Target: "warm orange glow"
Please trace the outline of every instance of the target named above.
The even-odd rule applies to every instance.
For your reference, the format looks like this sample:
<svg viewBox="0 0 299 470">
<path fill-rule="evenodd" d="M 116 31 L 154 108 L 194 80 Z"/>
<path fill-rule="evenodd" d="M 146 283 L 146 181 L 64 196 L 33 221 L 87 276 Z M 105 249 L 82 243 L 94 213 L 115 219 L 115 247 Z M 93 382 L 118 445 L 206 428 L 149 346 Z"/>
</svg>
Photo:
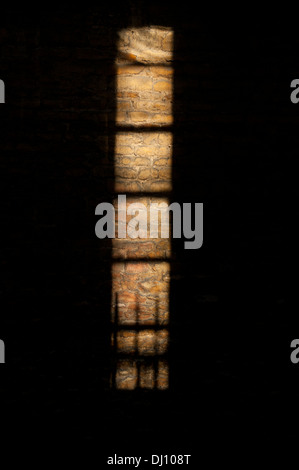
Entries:
<svg viewBox="0 0 299 470">
<path fill-rule="evenodd" d="M 112 309 L 113 321 L 117 321 L 117 325 L 137 325 L 141 324 L 152 325 L 167 325 L 169 322 L 169 295 L 170 273 L 170 266 L 168 262 L 135 262 L 129 261 L 125 263 L 114 263 L 112 269 L 112 281 L 113 285 L 112 300 Z"/>
<path fill-rule="evenodd" d="M 117 88 L 116 113 L 116 125 L 118 129 L 116 136 L 114 161 L 115 171 L 115 192 L 127 196 L 127 205 L 138 202 L 148 207 L 152 202 L 169 202 L 168 195 L 172 188 L 172 139 L 171 126 L 173 122 L 172 108 L 173 88 L 173 69 L 171 65 L 173 45 L 173 32 L 168 28 L 160 27 L 127 28 L 119 32 L 118 53 L 116 64 L 116 84 Z M 111 385 L 119 390 L 150 389 L 166 390 L 169 386 L 169 368 L 167 358 L 169 342 L 169 293 L 171 244 L 169 238 L 161 238 L 160 230 L 157 238 L 150 238 L 149 221 L 147 218 L 140 238 L 117 238 L 113 240 L 112 255 L 115 261 L 112 266 L 112 319 L 113 329 L 111 340 L 116 365 L 111 378 Z M 116 237 L 118 232 L 117 199 L 113 202 L 116 210 Z M 154 197 L 142 196 L 141 193 L 154 193 Z"/>
<path fill-rule="evenodd" d="M 138 332 L 134 330 L 123 330 L 119 329 L 116 334 L 116 345 L 114 345 L 115 338 L 112 335 L 112 345 L 117 347 L 117 351 L 120 353 L 128 354 L 132 355 L 137 353 L 144 356 L 154 356 L 166 354 L 168 347 L 168 330 L 162 329 L 157 331 L 148 329 Z"/>
<path fill-rule="evenodd" d="M 169 372 L 167 361 L 157 360 L 156 367 L 152 364 L 140 363 L 138 368 L 138 363 L 128 359 L 118 361 L 117 365 L 115 381 L 116 388 L 120 390 L 133 390 L 137 388 L 165 390 L 168 388 Z"/>
<path fill-rule="evenodd" d="M 115 191 L 118 193 L 136 193 L 145 192 L 150 193 L 154 192 L 163 194 L 172 190 L 172 135 L 169 131 L 145 132 L 139 132 L 137 133 L 120 131 L 116 136 L 115 155 Z"/>
</svg>

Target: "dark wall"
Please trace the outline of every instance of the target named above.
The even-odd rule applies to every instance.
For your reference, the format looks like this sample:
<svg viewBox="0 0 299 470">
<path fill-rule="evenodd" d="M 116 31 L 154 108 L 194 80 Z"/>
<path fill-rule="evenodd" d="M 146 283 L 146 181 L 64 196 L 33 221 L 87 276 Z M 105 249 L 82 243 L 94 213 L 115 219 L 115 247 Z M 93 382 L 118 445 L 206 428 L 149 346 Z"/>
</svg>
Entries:
<svg viewBox="0 0 299 470">
<path fill-rule="evenodd" d="M 296 408 L 297 372 L 290 360 L 290 342 L 298 330 L 295 278 L 292 269 L 299 259 L 296 244 L 296 184 L 294 180 L 295 156 L 297 149 L 297 108 L 290 101 L 290 83 L 297 74 L 296 47 L 291 28 L 286 32 L 283 22 L 252 24 L 193 20 L 188 15 L 185 21 L 176 24 L 174 105 L 175 125 L 174 155 L 175 199 L 182 201 L 204 201 L 204 247 L 196 252 L 186 251 L 177 242 L 178 276 L 172 282 L 173 308 L 176 322 L 184 324 L 179 330 L 176 357 L 181 359 L 181 375 L 185 379 L 176 385 L 185 393 L 185 403 L 192 395 L 187 421 L 192 414 L 196 397 L 202 396 L 202 402 L 198 406 L 214 433 L 216 427 L 221 436 L 231 431 L 235 439 L 237 430 L 245 433 L 250 429 L 264 438 L 283 436 L 283 432 L 293 432 L 292 419 Z"/>
<path fill-rule="evenodd" d="M 32 435 L 37 436 L 39 429 L 48 430 L 60 441 L 65 434 L 73 439 L 97 443 L 104 429 L 107 438 L 98 453 L 105 455 L 105 444 L 115 449 L 141 442 L 149 454 L 157 448 L 182 448 L 183 453 L 196 452 L 198 435 L 205 435 L 206 442 L 222 442 L 224 432 L 236 439 L 240 432 L 254 428 L 255 439 L 295 432 L 290 423 L 296 402 L 296 367 L 290 363 L 290 341 L 297 337 L 296 266 L 298 262 L 296 216 L 296 165 L 298 110 L 290 101 L 290 81 L 298 76 L 297 40 L 285 23 L 226 23 L 196 16 L 175 6 L 170 10 L 164 5 L 125 2 L 91 8 L 56 8 L 31 11 L 6 8 L 0 19 L 0 77 L 6 83 L 6 104 L 1 106 L 0 176 L 1 180 L 1 304 L 0 337 L 6 344 L 6 364 L 1 372 L 0 396 L 8 415 L 7 437 L 25 435 L 28 421 L 34 423 Z M 175 35 L 174 68 L 174 96 L 173 201 L 204 203 L 204 246 L 196 252 L 184 250 L 181 242 L 173 243 L 174 260 L 171 287 L 172 342 L 171 353 L 172 388 L 168 394 L 143 393 L 118 395 L 109 391 L 110 351 L 109 347 L 111 243 L 97 240 L 94 233 L 96 204 L 112 199 L 115 101 L 114 70 L 117 30 L 130 25 L 159 24 L 174 27 Z"/>
</svg>

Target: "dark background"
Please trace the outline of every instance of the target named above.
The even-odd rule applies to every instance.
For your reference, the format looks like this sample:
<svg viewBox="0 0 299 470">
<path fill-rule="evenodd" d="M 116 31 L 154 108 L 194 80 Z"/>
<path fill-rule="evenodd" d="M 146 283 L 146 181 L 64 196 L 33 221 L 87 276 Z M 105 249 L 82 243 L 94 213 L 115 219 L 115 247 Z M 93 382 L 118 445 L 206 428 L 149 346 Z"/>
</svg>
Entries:
<svg viewBox="0 0 299 470">
<path fill-rule="evenodd" d="M 166 4 L 124 1 L 120 4 L 111 2 L 93 7 L 2 8 L 0 20 L 0 77 L 6 84 L 6 104 L 0 106 L 1 270 L 0 337 L 6 344 L 6 363 L 0 370 L 1 430 L 8 443 L 18 446 L 24 443 L 27 450 L 43 448 L 55 455 L 59 445 L 71 444 L 73 456 L 86 445 L 95 454 L 100 467 L 110 454 L 135 455 L 170 452 L 192 454 L 196 463 L 209 448 L 211 460 L 224 443 L 223 462 L 230 461 L 244 443 L 253 455 L 266 446 L 297 438 L 299 367 L 290 363 L 290 342 L 298 336 L 297 158 L 299 107 L 290 102 L 290 82 L 298 76 L 298 40 L 293 25 L 284 20 L 264 21 L 246 17 L 249 21 L 199 15 L 180 4 L 169 9 Z M 180 202 L 204 202 L 204 246 L 197 252 L 184 250 L 181 241 L 172 245 L 170 387 L 168 392 L 140 391 L 126 393 L 109 390 L 111 355 L 109 343 L 111 242 L 98 240 L 94 233 L 96 204 L 112 199 L 115 103 L 114 64 L 118 29 L 149 24 L 171 26 L 174 30 L 174 93 L 173 200 Z"/>
</svg>

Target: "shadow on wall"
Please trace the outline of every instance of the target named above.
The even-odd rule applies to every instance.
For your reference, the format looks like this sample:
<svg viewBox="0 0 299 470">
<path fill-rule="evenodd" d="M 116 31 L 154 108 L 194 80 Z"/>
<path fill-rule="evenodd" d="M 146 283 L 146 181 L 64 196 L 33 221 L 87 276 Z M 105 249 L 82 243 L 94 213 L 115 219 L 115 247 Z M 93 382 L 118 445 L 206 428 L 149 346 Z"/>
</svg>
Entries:
<svg viewBox="0 0 299 470">
<path fill-rule="evenodd" d="M 145 323 L 140 321 L 139 305 L 136 301 L 135 316 L 135 321 L 128 324 L 120 322 L 118 308 L 119 301 L 117 293 L 115 296 L 115 304 L 114 319 L 112 323 L 112 336 L 111 341 L 113 349 L 112 373 L 111 382 L 112 387 L 118 390 L 134 390 L 138 389 L 159 390 L 164 390 L 168 389 L 169 383 L 169 366 L 168 362 L 169 336 L 168 328 L 159 321 L 159 302 L 156 298 L 156 310 L 154 315 L 154 319 Z"/>
</svg>

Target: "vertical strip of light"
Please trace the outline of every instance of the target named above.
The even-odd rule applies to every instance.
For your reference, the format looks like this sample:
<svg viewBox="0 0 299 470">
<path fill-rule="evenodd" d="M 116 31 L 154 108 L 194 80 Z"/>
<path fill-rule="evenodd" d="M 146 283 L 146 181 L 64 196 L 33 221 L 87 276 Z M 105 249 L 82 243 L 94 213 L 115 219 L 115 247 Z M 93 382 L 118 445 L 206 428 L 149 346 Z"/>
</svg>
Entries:
<svg viewBox="0 0 299 470">
<path fill-rule="evenodd" d="M 173 32 L 169 27 L 149 27 L 120 30 L 116 65 L 116 137 L 114 162 L 115 176 L 115 193 L 125 195 L 127 205 L 133 202 L 143 203 L 147 208 L 153 203 L 169 202 L 169 194 L 172 188 L 171 174 L 172 164 L 172 126 L 173 122 L 172 107 L 173 83 L 172 53 L 173 47 Z M 118 237 L 113 242 L 112 289 L 112 321 L 114 329 L 111 339 L 115 357 L 115 365 L 110 383 L 116 388 L 122 390 L 131 390 L 141 388 L 165 390 L 169 385 L 169 368 L 167 358 L 169 339 L 169 289 L 171 244 L 169 239 L 151 238 L 149 227 L 143 238 L 131 239 L 125 235 L 125 226 L 116 226 Z M 120 207 L 123 217 L 127 207 Z M 114 206 L 119 209 L 117 197 Z"/>
</svg>

